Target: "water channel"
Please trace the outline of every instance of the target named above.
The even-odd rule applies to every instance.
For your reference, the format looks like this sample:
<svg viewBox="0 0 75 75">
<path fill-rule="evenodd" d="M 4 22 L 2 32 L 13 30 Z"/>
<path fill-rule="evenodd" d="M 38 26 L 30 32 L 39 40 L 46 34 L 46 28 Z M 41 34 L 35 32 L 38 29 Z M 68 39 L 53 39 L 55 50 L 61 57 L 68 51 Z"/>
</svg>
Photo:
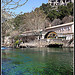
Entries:
<svg viewBox="0 0 75 75">
<path fill-rule="evenodd" d="M 73 48 L 25 48 L 21 49 L 12 49 L 2 50 L 2 75 L 73 75 Z"/>
</svg>

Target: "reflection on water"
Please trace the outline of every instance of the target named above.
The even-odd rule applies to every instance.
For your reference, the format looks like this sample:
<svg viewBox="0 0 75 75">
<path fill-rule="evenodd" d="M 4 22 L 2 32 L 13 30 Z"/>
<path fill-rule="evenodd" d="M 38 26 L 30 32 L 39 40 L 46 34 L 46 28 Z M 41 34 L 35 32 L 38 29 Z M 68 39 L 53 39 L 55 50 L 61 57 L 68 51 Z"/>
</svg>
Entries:
<svg viewBox="0 0 75 75">
<path fill-rule="evenodd" d="M 16 49 L 6 50 L 2 50 L 2 75 L 73 75 L 73 48 L 26 48 L 24 49 Z"/>
</svg>

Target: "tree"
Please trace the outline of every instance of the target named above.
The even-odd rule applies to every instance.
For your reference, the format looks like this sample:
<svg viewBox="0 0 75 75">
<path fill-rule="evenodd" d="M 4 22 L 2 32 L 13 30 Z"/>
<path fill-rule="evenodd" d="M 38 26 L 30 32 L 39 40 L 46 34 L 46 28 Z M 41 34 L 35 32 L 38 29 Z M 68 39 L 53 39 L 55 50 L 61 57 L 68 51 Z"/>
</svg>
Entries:
<svg viewBox="0 0 75 75">
<path fill-rule="evenodd" d="M 50 13 L 48 12 L 52 12 L 51 11 L 56 9 L 56 7 L 49 6 L 51 5 L 49 3 L 45 4 L 43 3 L 41 7 L 40 5 L 40 9 L 43 10 L 46 15 Z"/>
<path fill-rule="evenodd" d="M 60 14 L 59 18 L 61 19 L 65 17 L 65 16 L 69 16 L 70 14 L 69 10 L 67 6 L 59 6 L 58 9 L 59 14 Z"/>
<path fill-rule="evenodd" d="M 40 9 L 43 10 L 46 15 L 51 11 L 52 7 L 51 8 L 50 4 L 46 3 L 48 4 L 44 4 L 44 2 L 41 7 L 40 5 Z"/>
<path fill-rule="evenodd" d="M 74 5 L 73 7 L 73 3 L 68 3 L 67 6 L 69 10 L 71 15 L 73 15 L 73 11 L 74 13 L 73 9 Z"/>
<path fill-rule="evenodd" d="M 2 42 L 4 43 L 4 37 L 10 35 L 10 34 L 13 30 L 14 29 L 13 25 L 12 20 L 8 20 L 8 21 L 3 22 L 1 27 L 2 31 L 1 29 L 2 39 L 3 41 Z"/>
<path fill-rule="evenodd" d="M 21 1 L 23 0 L 17 0 L 19 1 L 13 0 L 3 0 L 1 1 L 2 5 L 2 9 L 1 7 L 2 15 L 1 16 L 2 20 L 1 25 L 2 23 L 2 32 L 1 30 L 2 36 L 3 41 L 4 39 L 4 37 L 8 34 L 6 33 L 12 31 L 13 27 L 14 27 L 13 24 L 14 24 L 13 21 L 12 19 L 11 21 L 12 17 L 12 16 L 16 16 L 16 14 L 10 11 L 13 9 L 15 9 L 24 5 L 28 0 L 25 0 L 21 5 Z"/>
<path fill-rule="evenodd" d="M 23 0 L 16 0 L 18 1 L 14 0 L 2 0 L 2 10 L 6 10 L 7 11 L 8 10 L 15 9 L 22 6 L 26 4 L 28 0 L 25 0 L 21 5 L 21 1 Z M 9 6 L 11 7 L 8 7 Z"/>
<path fill-rule="evenodd" d="M 59 12 L 55 11 L 57 10 L 52 10 L 48 15 L 47 17 L 50 18 L 51 21 L 53 21 L 53 20 L 58 18 L 60 16 Z"/>
<path fill-rule="evenodd" d="M 67 6 L 63 6 L 63 5 L 56 7 L 52 7 L 48 4 L 44 4 L 44 2 L 41 7 L 40 5 L 40 9 L 43 10 L 43 11 L 47 16 L 48 19 L 49 17 L 52 22 L 54 19 L 58 19 L 58 18 L 62 20 L 65 16 L 73 15 L 73 3 L 68 3 Z"/>
<path fill-rule="evenodd" d="M 66 15 L 62 20 L 63 25 L 64 23 L 68 23 L 73 21 L 73 17 L 71 16 L 67 17 Z"/>
<path fill-rule="evenodd" d="M 46 18 L 46 15 L 42 12 L 44 11 L 40 10 L 40 8 L 36 8 L 35 10 L 30 13 L 26 13 L 23 15 L 21 15 L 17 18 L 15 19 L 18 19 L 13 22 L 15 22 L 16 25 L 16 22 L 15 21 L 22 21 L 20 22 L 21 23 L 17 22 L 18 24 L 18 29 L 23 32 L 23 31 L 30 30 L 34 30 L 43 29 L 49 26 L 49 22 Z M 18 20 L 19 17 L 21 19 L 19 20 Z"/>
<path fill-rule="evenodd" d="M 55 26 L 61 24 L 63 22 L 59 19 L 54 19 L 51 24 L 51 26 Z"/>
</svg>

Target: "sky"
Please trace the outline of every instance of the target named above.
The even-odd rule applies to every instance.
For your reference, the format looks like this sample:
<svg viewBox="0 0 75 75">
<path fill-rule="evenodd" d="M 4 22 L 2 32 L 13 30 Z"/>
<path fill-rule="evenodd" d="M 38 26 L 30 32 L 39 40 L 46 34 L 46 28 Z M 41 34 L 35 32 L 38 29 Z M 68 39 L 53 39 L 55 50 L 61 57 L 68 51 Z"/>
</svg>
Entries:
<svg viewBox="0 0 75 75">
<path fill-rule="evenodd" d="M 24 5 L 20 7 L 15 10 L 11 10 L 17 14 L 19 14 L 21 12 L 25 13 L 30 12 L 36 8 L 41 6 L 43 2 L 44 3 L 46 3 L 44 4 L 48 3 L 48 0 L 28 0 L 28 2 Z M 22 3 L 26 0 L 21 0 L 21 4 Z"/>
</svg>

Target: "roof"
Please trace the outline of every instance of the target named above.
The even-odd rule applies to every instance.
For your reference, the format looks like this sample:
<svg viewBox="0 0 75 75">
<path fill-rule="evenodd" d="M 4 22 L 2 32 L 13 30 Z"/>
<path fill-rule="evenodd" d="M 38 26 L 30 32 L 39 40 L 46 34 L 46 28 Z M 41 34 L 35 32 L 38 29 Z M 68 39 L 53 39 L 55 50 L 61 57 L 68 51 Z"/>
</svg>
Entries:
<svg viewBox="0 0 75 75">
<path fill-rule="evenodd" d="M 46 28 L 45 30 L 55 28 L 66 26 L 68 26 L 74 24 L 74 22 L 69 22 L 71 23 L 67 23 L 59 25 Z"/>
</svg>

